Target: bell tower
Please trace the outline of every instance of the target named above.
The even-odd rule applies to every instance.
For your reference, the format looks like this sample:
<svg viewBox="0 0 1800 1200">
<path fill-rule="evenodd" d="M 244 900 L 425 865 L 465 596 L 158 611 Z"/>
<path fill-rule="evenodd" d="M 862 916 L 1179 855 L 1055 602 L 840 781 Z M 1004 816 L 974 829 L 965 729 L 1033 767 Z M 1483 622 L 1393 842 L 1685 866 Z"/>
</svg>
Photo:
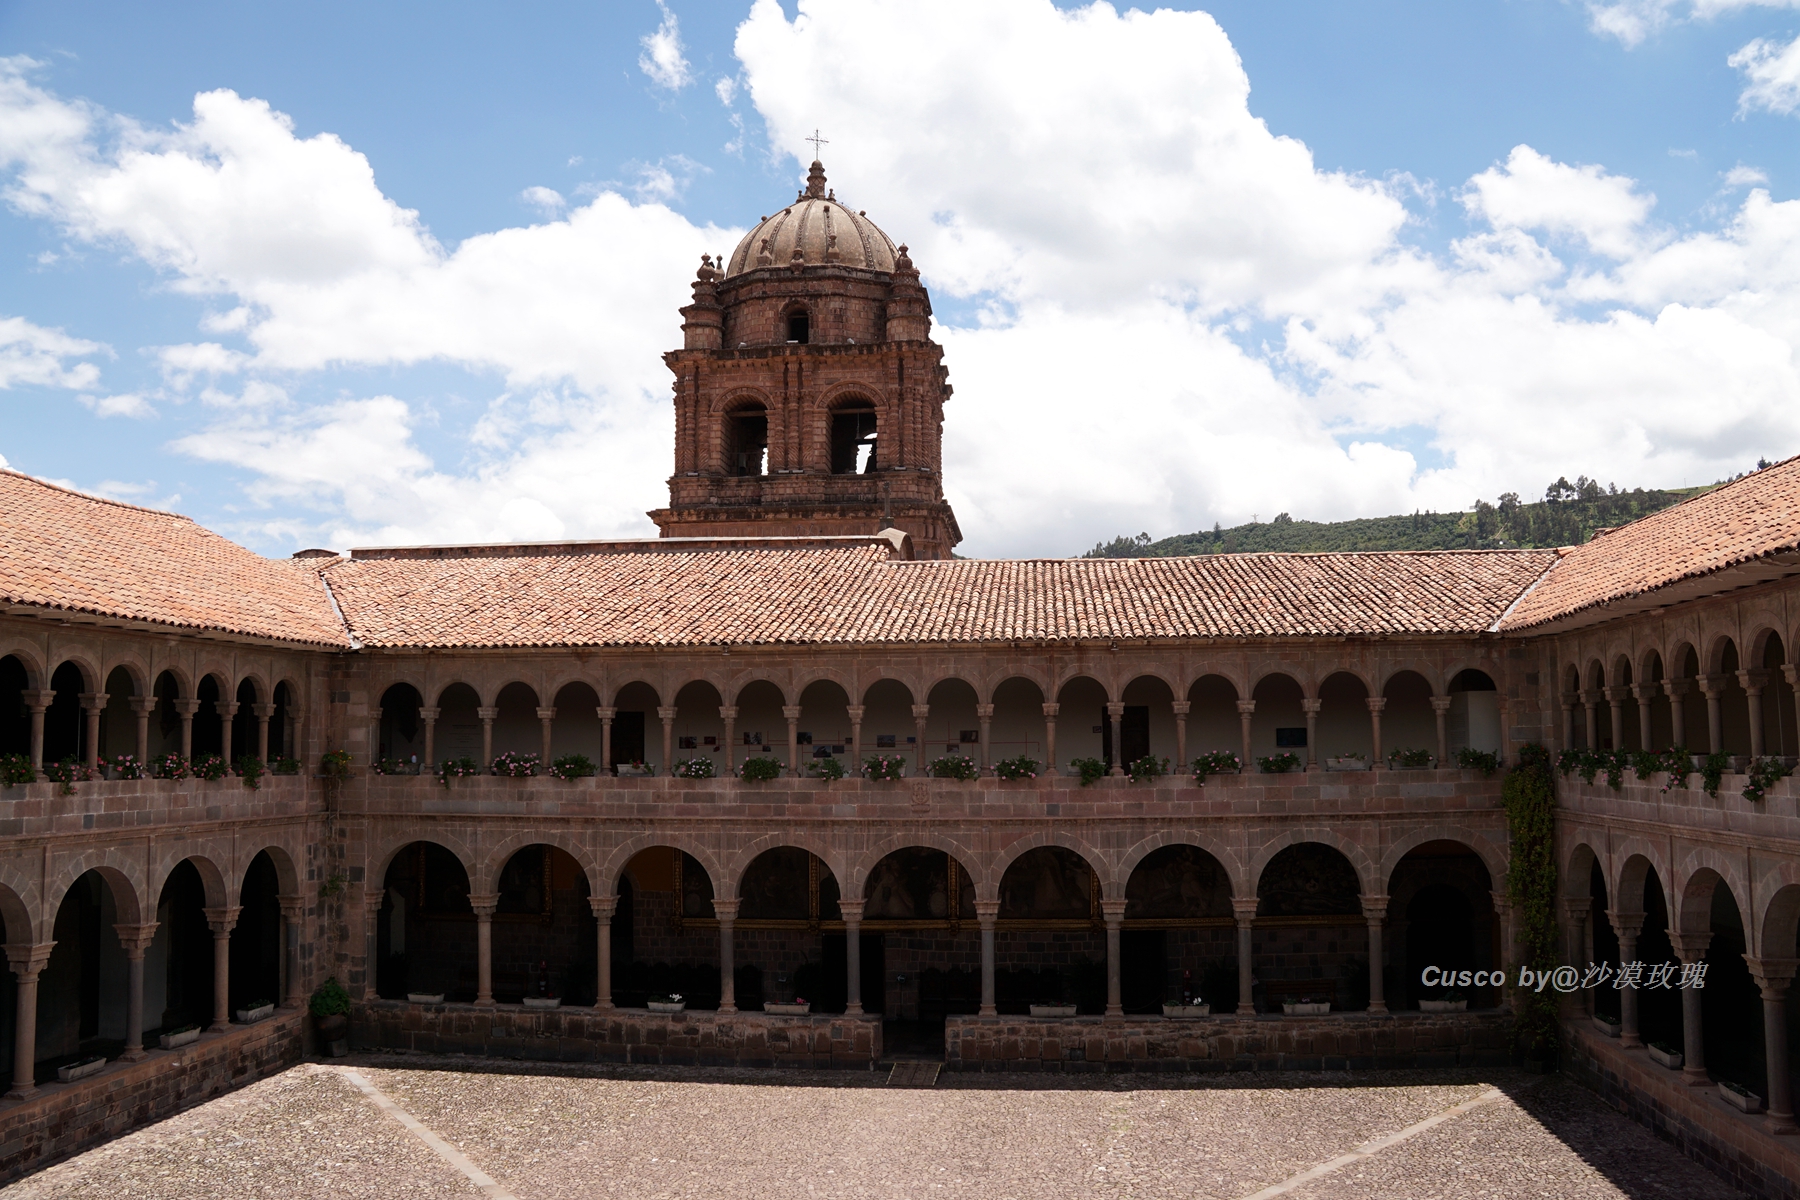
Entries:
<svg viewBox="0 0 1800 1200">
<path fill-rule="evenodd" d="M 942 408 L 951 394 L 940 346 L 930 339 L 931 303 L 904 245 L 896 247 L 864 214 L 837 201 L 817 160 L 795 201 L 759 222 L 725 261 L 703 256 L 683 318 L 684 347 L 663 356 L 675 377 L 676 447 L 669 506 L 649 513 L 664 537 L 868 535 L 890 526 L 910 534 L 918 558 L 949 558 L 961 535 L 941 485 Z"/>
</svg>

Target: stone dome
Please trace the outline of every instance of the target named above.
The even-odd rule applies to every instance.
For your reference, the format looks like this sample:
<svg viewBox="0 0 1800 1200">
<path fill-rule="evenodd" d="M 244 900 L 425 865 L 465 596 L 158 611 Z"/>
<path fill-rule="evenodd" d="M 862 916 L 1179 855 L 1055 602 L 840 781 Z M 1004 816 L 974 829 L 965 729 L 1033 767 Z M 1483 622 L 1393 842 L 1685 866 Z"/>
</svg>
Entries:
<svg viewBox="0 0 1800 1200">
<path fill-rule="evenodd" d="M 887 272 L 894 271 L 897 252 L 892 240 L 862 213 L 845 208 L 828 190 L 821 161 L 812 162 L 807 187 L 792 204 L 761 220 L 739 243 L 725 264 L 725 279 L 762 267 L 792 267 L 797 253 L 802 266 L 836 265 Z"/>
</svg>

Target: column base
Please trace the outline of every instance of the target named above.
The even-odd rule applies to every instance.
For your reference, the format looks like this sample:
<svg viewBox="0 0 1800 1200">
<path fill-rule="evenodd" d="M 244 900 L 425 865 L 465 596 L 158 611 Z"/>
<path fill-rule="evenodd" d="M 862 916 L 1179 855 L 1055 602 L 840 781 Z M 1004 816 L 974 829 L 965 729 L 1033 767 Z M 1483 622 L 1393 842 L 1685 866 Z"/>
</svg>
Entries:
<svg viewBox="0 0 1800 1200">
<path fill-rule="evenodd" d="M 474 1002 L 474 1006 L 479 1007 L 496 1007 L 496 1002 L 491 996 L 485 999 L 478 997 Z"/>
<path fill-rule="evenodd" d="M 1104 1015 L 1107 1018 L 1121 1018 L 1124 1016 L 1122 1006 L 1114 1005 L 1109 1005 L 1106 1009 Z"/>
<path fill-rule="evenodd" d="M 980 1007 L 978 1015 L 984 1017 L 994 1017 L 998 1015 L 996 1006 L 992 1005 L 985 1005 Z"/>
<path fill-rule="evenodd" d="M 141 1048 L 124 1051 L 119 1055 L 117 1061 L 132 1063 L 142 1061 L 150 1057 L 149 1051 Z"/>
<path fill-rule="evenodd" d="M 1633 1049 L 1641 1049 L 1644 1044 L 1639 1034 L 1621 1032 L 1619 1042 L 1622 1048 Z"/>
<path fill-rule="evenodd" d="M 35 1085 L 27 1088 L 15 1087 L 5 1093 L 4 1098 L 23 1100 L 32 1098 L 39 1094 L 40 1090 Z"/>
<path fill-rule="evenodd" d="M 721 1014 L 735 1014 L 740 1011 L 734 1002 L 729 1004 L 721 1004 L 717 1011 Z"/>
<path fill-rule="evenodd" d="M 1792 1136 L 1800 1133 L 1800 1125 L 1797 1125 L 1793 1114 L 1778 1114 L 1771 1112 L 1766 1115 L 1765 1126 L 1765 1131 L 1773 1136 Z"/>
<path fill-rule="evenodd" d="M 1681 1073 L 1683 1082 L 1686 1086 L 1699 1088 L 1715 1087 L 1715 1082 L 1704 1068 L 1692 1068 L 1684 1067 Z"/>
<path fill-rule="evenodd" d="M 216 1021 L 207 1027 L 207 1032 L 229 1032 L 230 1028 L 229 1021 L 220 1022 Z"/>
<path fill-rule="evenodd" d="M 845 1011 L 845 1015 L 864 1015 L 864 1006 L 859 1002 L 848 1003 Z"/>
<path fill-rule="evenodd" d="M 592 1007 L 597 1011 L 609 1011 L 615 1008 L 614 1002 L 610 1000 L 598 1002 Z"/>
<path fill-rule="evenodd" d="M 1383 1001 L 1374 1001 L 1369 1004 L 1366 1010 L 1367 1013 L 1385 1015 L 1389 1013 L 1388 1005 Z"/>
</svg>

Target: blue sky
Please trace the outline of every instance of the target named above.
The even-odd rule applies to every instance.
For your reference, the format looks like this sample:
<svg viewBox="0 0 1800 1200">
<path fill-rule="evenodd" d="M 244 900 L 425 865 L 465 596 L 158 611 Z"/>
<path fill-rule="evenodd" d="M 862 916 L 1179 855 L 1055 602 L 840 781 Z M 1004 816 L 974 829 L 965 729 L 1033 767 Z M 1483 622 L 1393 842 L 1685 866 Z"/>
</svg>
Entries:
<svg viewBox="0 0 1800 1200">
<path fill-rule="evenodd" d="M 1359 4 L 1228 3 L 1157 14 L 1047 3 L 626 3 L 601 5 L 179 6 L 16 2 L 0 9 L 0 55 L 11 56 L 0 104 L 0 453 L 14 469 L 184 512 L 266 553 L 376 542 L 648 534 L 668 466 L 667 379 L 661 365 L 698 252 L 722 250 L 796 185 L 806 133 L 821 127 L 834 186 L 918 251 L 957 390 L 946 426 L 947 484 L 974 554 L 1065 554 L 1118 532 L 1170 533 L 1282 511 L 1320 519 L 1468 503 L 1580 471 L 1632 485 L 1697 483 L 1800 451 L 1800 211 L 1795 204 L 1800 9 L 1738 0 Z"/>
</svg>

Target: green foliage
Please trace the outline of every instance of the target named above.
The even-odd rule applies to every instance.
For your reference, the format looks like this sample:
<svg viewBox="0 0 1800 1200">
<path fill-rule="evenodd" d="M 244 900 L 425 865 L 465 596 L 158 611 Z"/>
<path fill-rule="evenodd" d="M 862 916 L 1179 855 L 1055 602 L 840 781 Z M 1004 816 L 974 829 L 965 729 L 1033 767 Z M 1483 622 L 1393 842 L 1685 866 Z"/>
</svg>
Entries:
<svg viewBox="0 0 1800 1200">
<path fill-rule="evenodd" d="M 1479 771 L 1484 777 L 1490 777 L 1496 773 L 1501 765 L 1499 755 L 1494 752 L 1480 751 L 1465 747 L 1457 751 L 1457 766 L 1462 769 Z"/>
<path fill-rule="evenodd" d="M 584 754 L 572 754 L 559 757 L 553 761 L 548 774 L 555 778 L 565 780 L 595 776 L 598 770 L 596 764 Z M 707 777 L 712 774 L 710 759 L 705 759 L 708 766 Z"/>
<path fill-rule="evenodd" d="M 446 789 L 450 788 L 452 779 L 477 776 L 482 773 L 480 767 L 472 757 L 465 756 L 455 759 L 445 759 L 440 763 L 436 773 L 441 784 Z"/>
<path fill-rule="evenodd" d="M 260 781 L 267 773 L 266 765 L 260 758 L 250 755 L 239 757 L 234 767 L 235 774 L 243 779 L 245 786 L 254 789 L 260 788 Z"/>
<path fill-rule="evenodd" d="M 1207 776 L 1217 774 L 1231 774 L 1240 772 L 1242 768 L 1241 760 L 1236 753 L 1228 751 L 1213 751 L 1195 758 L 1192 763 L 1192 772 L 1197 783 L 1203 783 Z"/>
<path fill-rule="evenodd" d="M 179 780 L 187 778 L 191 771 L 191 766 L 187 759 L 178 753 L 169 753 L 157 759 L 152 765 L 154 776 L 159 779 Z"/>
<path fill-rule="evenodd" d="M 210 781 L 222 780 L 232 773 L 230 766 L 222 756 L 214 754 L 196 758 L 192 764 L 192 772 L 195 777 Z"/>
<path fill-rule="evenodd" d="M 929 765 L 928 770 L 931 777 L 964 780 L 972 780 L 978 777 L 979 771 L 974 759 L 965 755 L 945 755 L 934 759 Z"/>
<path fill-rule="evenodd" d="M 903 756 L 896 755 L 877 755 L 866 757 L 863 766 L 863 774 L 872 781 L 897 781 L 903 777 L 906 761 Z"/>
<path fill-rule="evenodd" d="M 1625 524 L 1707 491 L 1711 488 L 1621 490 L 1581 476 L 1572 484 L 1562 477 L 1548 487 L 1543 500 L 1523 503 L 1515 493 L 1504 493 L 1495 504 L 1478 499 L 1472 511 L 1445 513 L 1427 512 L 1329 523 L 1290 519 L 1284 512 L 1269 522 L 1254 522 L 1228 529 L 1220 528 L 1154 540 L 1146 533 L 1098 544 L 1082 558 L 1137 558 L 1249 552 L 1319 552 L 1553 547 L 1586 543 L 1596 532 Z"/>
<path fill-rule="evenodd" d="M 1508 876 L 1508 896 L 1516 916 L 1524 964 L 1544 973 L 1556 969 L 1556 869 L 1554 853 L 1554 791 L 1549 752 L 1535 742 L 1520 749 L 1518 765 L 1507 775 L 1502 791 L 1511 841 L 1511 860 Z M 1517 1035 L 1523 1048 L 1540 1055 L 1556 1046 L 1559 1037 L 1554 993 L 1520 989 L 1513 993 Z"/>
<path fill-rule="evenodd" d="M 834 756 L 812 760 L 808 767 L 808 772 L 811 776 L 829 781 L 833 781 L 845 778 L 847 774 L 847 770 L 843 762 Z"/>
<path fill-rule="evenodd" d="M 1149 782 L 1168 773 L 1169 759 L 1159 759 L 1149 755 L 1145 755 L 1127 766 L 1127 773 L 1133 783 Z"/>
<path fill-rule="evenodd" d="M 670 774 L 678 778 L 699 779 L 713 778 L 716 774 L 716 766 L 711 758 L 706 756 L 697 756 L 676 763 Z M 566 760 L 558 759 L 556 765 L 559 766 Z M 584 774 L 594 774 L 591 769 Z M 553 766 L 552 774 L 556 774 L 556 770 Z"/>
<path fill-rule="evenodd" d="M 1285 773 L 1299 770 L 1302 766 L 1302 760 L 1294 752 L 1283 752 L 1275 755 L 1258 757 L 1256 761 L 1259 769 L 1262 773 Z"/>
<path fill-rule="evenodd" d="M 35 782 L 37 778 L 37 770 L 27 756 L 15 753 L 0 757 L 0 786 L 17 786 Z"/>
<path fill-rule="evenodd" d="M 1779 760 L 1765 756 L 1753 761 L 1746 772 L 1747 778 L 1746 786 L 1742 794 L 1745 799 L 1754 802 L 1759 802 L 1765 798 L 1768 787 L 1792 774 L 1792 768 L 1782 765 Z"/>
<path fill-rule="evenodd" d="M 315 990 L 310 999 L 310 1009 L 315 1016 L 326 1017 L 347 1014 L 350 1008 L 350 997 L 347 991 L 334 977 L 330 977 Z"/>
<path fill-rule="evenodd" d="M 42 771 L 48 780 L 59 784 L 59 794 L 69 795 L 74 793 L 73 783 L 86 777 L 85 766 L 71 758 L 66 758 L 58 762 L 45 764 Z"/>
<path fill-rule="evenodd" d="M 1105 776 L 1107 772 L 1107 767 L 1103 760 L 1090 757 L 1071 760 L 1071 767 L 1077 772 L 1082 787 L 1089 786 Z"/>
<path fill-rule="evenodd" d="M 1024 755 L 1001 760 L 995 764 L 995 775 L 1003 781 L 1022 781 L 1036 778 L 1041 765 L 1038 761 Z"/>
<path fill-rule="evenodd" d="M 349 751 L 341 749 L 327 752 L 321 756 L 320 773 L 328 782 L 337 783 L 348 779 L 351 773 L 352 757 Z"/>
<path fill-rule="evenodd" d="M 297 758 L 284 756 L 275 759 L 270 763 L 272 774 L 286 776 L 296 776 L 300 774 L 301 764 Z"/>
<path fill-rule="evenodd" d="M 1435 762 L 1435 756 L 1427 749 L 1397 749 L 1390 752 L 1387 757 L 1390 769 L 1424 769 L 1432 767 Z"/>
<path fill-rule="evenodd" d="M 783 764 L 771 756 L 763 755 L 745 759 L 738 772 L 740 778 L 748 782 L 762 782 L 771 781 L 780 777 L 783 770 Z"/>
<path fill-rule="evenodd" d="M 1703 789 L 1708 796 L 1716 798 L 1724 776 L 1729 766 L 1729 756 L 1720 750 L 1709 754 L 1703 761 L 1700 770 Z"/>
</svg>

